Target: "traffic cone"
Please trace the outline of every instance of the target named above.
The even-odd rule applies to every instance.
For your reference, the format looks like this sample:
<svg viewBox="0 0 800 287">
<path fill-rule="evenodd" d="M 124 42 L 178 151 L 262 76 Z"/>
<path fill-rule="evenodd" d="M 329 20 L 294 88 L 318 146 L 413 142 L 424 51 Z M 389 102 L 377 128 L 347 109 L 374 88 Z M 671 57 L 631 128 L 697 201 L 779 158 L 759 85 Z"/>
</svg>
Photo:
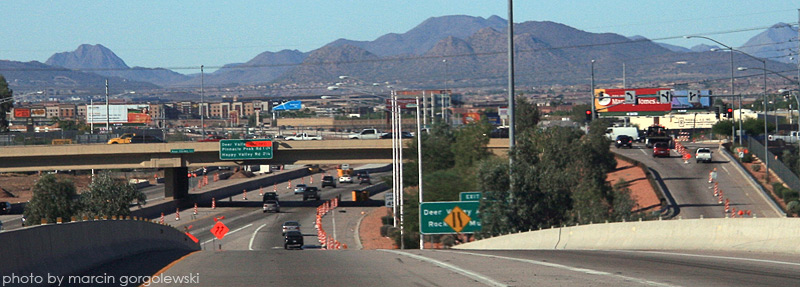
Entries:
<svg viewBox="0 0 800 287">
<path fill-rule="evenodd" d="M 175 220 L 178 221 L 180 220 L 180 217 L 179 210 L 180 209 L 176 208 L 176 215 Z"/>
<path fill-rule="evenodd" d="M 719 196 L 719 192 L 718 183 L 715 183 L 714 186 L 714 196 Z"/>
<path fill-rule="evenodd" d="M 263 196 L 263 186 L 259 188 L 259 196 Z"/>
<path fill-rule="evenodd" d="M 708 182 L 708 183 L 712 183 L 713 179 L 712 180 L 712 175 L 713 171 L 709 171 Z"/>
<path fill-rule="evenodd" d="M 313 175 L 311 176 L 309 176 L 309 180 L 310 184 L 313 184 Z"/>
<path fill-rule="evenodd" d="M 247 200 L 247 193 L 246 188 L 243 192 L 243 200 Z"/>
<path fill-rule="evenodd" d="M 159 222 L 160 224 L 164 224 L 164 214 L 162 211 Z"/>
<path fill-rule="evenodd" d="M 208 185 L 208 176 L 206 175 L 204 175 L 203 179 L 204 185 Z"/>
<path fill-rule="evenodd" d="M 291 179 L 290 181 L 289 179 L 287 189 L 291 189 L 292 187 Z"/>
<path fill-rule="evenodd" d="M 725 205 L 724 203 L 725 208 L 724 209 L 725 213 L 729 213 L 730 211 L 730 203 L 729 199 L 726 198 L 725 201 Z"/>
<path fill-rule="evenodd" d="M 215 209 L 216 208 L 215 199 L 216 198 L 212 198 L 212 202 L 211 209 Z"/>
<path fill-rule="evenodd" d="M 277 192 L 277 184 L 275 183 L 273 187 L 273 192 Z"/>
<path fill-rule="evenodd" d="M 194 204 L 193 215 L 197 215 L 198 213 L 198 207 L 196 202 L 195 204 Z"/>
</svg>

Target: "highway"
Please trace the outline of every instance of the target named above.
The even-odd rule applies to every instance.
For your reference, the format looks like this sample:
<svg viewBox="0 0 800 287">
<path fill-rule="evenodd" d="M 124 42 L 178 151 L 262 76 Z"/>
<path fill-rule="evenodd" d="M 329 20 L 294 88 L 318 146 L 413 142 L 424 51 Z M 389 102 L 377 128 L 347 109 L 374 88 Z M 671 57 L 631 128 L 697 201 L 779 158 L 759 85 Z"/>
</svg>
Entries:
<svg viewBox="0 0 800 287">
<path fill-rule="evenodd" d="M 612 151 L 641 162 L 654 170 L 661 179 L 668 193 L 674 200 L 676 204 L 671 206 L 674 210 L 673 214 L 682 218 L 721 218 L 726 216 L 723 205 L 718 203 L 718 198 L 713 196 L 713 185 L 708 183 L 709 172 L 717 167 L 717 180 L 719 189 L 723 191 L 724 198 L 730 198 L 730 207 L 739 210 L 749 210 L 758 217 L 781 217 L 781 215 L 760 192 L 746 178 L 745 174 L 739 168 L 717 149 L 718 145 L 687 143 L 687 149 L 694 155 L 694 150 L 700 146 L 711 148 L 713 152 L 711 163 L 696 163 L 693 157 L 686 164 L 678 153 L 673 150 L 669 158 L 653 158 L 651 149 L 647 148 L 642 144 L 634 144 L 633 149 L 611 147 Z"/>
<path fill-rule="evenodd" d="M 296 251 L 277 250 L 271 251 L 199 251 L 180 260 L 165 272 L 164 276 L 184 276 L 195 273 L 201 286 L 453 286 L 795 286 L 799 279 L 800 260 L 786 256 L 765 256 L 758 254 L 696 254 L 663 252 L 591 251 L 480 251 L 474 252 L 443 250 L 352 250 L 332 251 L 312 250 Z"/>
</svg>

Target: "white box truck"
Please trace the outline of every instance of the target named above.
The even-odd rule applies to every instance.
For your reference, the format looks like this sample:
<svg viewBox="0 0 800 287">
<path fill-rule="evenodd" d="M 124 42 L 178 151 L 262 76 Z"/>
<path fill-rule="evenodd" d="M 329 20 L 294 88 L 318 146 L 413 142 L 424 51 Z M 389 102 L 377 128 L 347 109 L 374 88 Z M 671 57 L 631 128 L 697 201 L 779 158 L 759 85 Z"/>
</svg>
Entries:
<svg viewBox="0 0 800 287">
<path fill-rule="evenodd" d="M 611 141 L 615 140 L 618 135 L 625 135 L 630 136 L 633 140 L 637 142 L 641 140 L 639 136 L 638 127 L 609 127 L 606 131 L 606 135 Z"/>
</svg>

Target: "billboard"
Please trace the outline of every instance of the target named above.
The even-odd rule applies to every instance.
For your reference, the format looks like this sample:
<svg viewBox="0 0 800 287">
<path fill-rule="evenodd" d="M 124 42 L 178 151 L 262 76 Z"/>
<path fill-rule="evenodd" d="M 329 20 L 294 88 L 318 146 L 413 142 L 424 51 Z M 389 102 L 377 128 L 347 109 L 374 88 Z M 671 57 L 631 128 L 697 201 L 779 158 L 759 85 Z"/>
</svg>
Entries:
<svg viewBox="0 0 800 287">
<path fill-rule="evenodd" d="M 688 97 L 688 90 L 674 90 L 673 93 L 673 97 L 671 102 L 672 106 L 672 110 L 682 110 L 701 109 L 706 110 L 713 105 L 712 93 L 710 90 L 700 90 L 700 95 L 701 95 L 699 103 L 690 103 Z"/>
<path fill-rule="evenodd" d="M 31 110 L 26 108 L 14 108 L 14 118 L 27 118 L 31 117 Z"/>
<path fill-rule="evenodd" d="M 665 113 L 671 110 L 671 103 L 660 103 L 657 97 L 659 90 L 671 90 L 668 88 L 645 88 L 643 89 L 595 89 L 594 93 L 595 95 L 594 103 L 596 111 L 600 114 L 605 113 L 623 113 L 621 114 L 636 112 L 652 112 Z M 631 91 L 635 92 L 636 98 L 636 104 L 630 103 L 625 103 L 625 91 Z"/>
<path fill-rule="evenodd" d="M 31 117 L 46 118 L 47 114 L 47 113 L 45 108 L 32 108 L 30 111 L 30 115 Z"/>
<path fill-rule="evenodd" d="M 299 110 L 303 107 L 301 101 L 295 101 L 297 100 L 293 101 L 289 101 L 273 107 L 273 111 L 282 111 L 295 110 Z"/>
<path fill-rule="evenodd" d="M 462 123 L 465 124 L 475 123 L 480 121 L 481 117 L 480 113 L 468 112 L 470 113 L 466 113 L 462 114 Z"/>
<path fill-rule="evenodd" d="M 149 114 L 149 105 L 109 105 L 108 107 L 105 105 L 87 105 L 87 123 L 105 123 L 107 122 L 117 124 L 146 124 L 151 122 L 151 117 Z"/>
</svg>

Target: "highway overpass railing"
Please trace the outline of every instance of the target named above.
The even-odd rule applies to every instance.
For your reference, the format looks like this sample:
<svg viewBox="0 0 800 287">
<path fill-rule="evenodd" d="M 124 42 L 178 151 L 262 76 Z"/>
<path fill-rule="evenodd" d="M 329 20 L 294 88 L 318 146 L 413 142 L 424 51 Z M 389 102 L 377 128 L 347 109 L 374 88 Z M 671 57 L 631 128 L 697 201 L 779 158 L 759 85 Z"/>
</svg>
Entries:
<svg viewBox="0 0 800 287">
<path fill-rule="evenodd" d="M 535 231 L 504 235 L 454 246 L 455 249 L 558 250 L 667 250 L 773 252 L 800 254 L 800 218 L 718 218 L 716 219 L 690 219 L 607 223 L 557 227 Z"/>
<path fill-rule="evenodd" d="M 178 251 L 188 253 L 199 250 L 199 245 L 190 239 L 182 232 L 170 226 L 139 220 L 128 219 L 121 220 L 98 220 L 82 221 L 59 224 L 45 224 L 12 231 L 0 232 L 0 241 L 3 257 L 0 261 L 0 276 L 15 274 L 39 276 L 63 276 L 81 274 L 105 263 L 147 252 L 158 251 Z"/>
</svg>

